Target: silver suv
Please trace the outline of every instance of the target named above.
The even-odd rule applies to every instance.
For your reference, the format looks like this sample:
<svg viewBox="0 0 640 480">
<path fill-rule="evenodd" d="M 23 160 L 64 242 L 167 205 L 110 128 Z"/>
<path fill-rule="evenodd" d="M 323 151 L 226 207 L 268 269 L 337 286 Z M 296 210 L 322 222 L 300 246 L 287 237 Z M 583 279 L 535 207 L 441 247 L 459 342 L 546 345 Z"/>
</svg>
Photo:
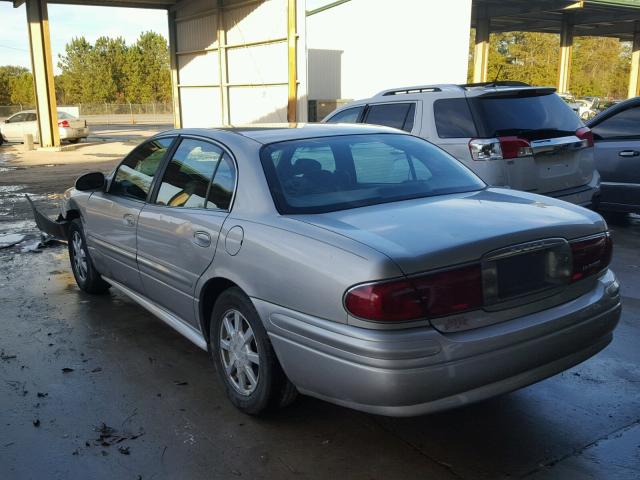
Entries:
<svg viewBox="0 0 640 480">
<path fill-rule="evenodd" d="M 598 200 L 600 186 L 600 177 L 594 165 L 592 133 L 552 88 L 530 86 L 520 82 L 493 82 L 491 83 L 459 85 L 450 84 L 407 87 L 382 91 L 373 97 L 351 103 L 333 112 L 322 121 L 329 123 L 365 123 L 391 126 L 427 139 L 453 155 L 491 185 L 500 186 L 547 195 L 587 207 Z"/>
</svg>

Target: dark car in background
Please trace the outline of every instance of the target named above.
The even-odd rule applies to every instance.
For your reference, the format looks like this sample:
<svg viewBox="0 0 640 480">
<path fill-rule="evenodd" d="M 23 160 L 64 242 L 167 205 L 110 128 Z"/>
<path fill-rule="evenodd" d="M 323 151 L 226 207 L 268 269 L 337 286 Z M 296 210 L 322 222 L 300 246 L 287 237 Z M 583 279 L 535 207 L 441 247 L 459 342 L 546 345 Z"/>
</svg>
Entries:
<svg viewBox="0 0 640 480">
<path fill-rule="evenodd" d="M 640 213 L 640 97 L 636 97 L 617 104 L 602 112 L 587 123 L 594 136 L 594 153 L 596 166 L 601 176 L 601 196 L 599 206 L 601 210 L 620 214 L 633 213 Z"/>
</svg>

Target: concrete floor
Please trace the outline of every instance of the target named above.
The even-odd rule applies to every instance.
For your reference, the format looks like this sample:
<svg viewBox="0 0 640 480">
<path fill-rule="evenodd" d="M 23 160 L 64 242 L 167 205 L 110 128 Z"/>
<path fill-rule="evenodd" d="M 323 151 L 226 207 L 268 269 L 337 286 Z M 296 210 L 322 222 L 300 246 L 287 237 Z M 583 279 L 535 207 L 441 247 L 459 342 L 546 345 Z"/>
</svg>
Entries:
<svg viewBox="0 0 640 480">
<path fill-rule="evenodd" d="M 352 411 L 303 396 L 291 407 L 262 420 L 240 414 L 227 402 L 206 354 L 117 292 L 95 297 L 79 292 L 71 275 L 65 246 L 54 246 L 35 253 L 21 253 L 22 245 L 0 251 L 0 479 L 209 479 L 213 478 L 486 479 L 500 478 L 555 479 L 640 479 L 640 221 L 634 220 L 627 226 L 612 226 L 616 245 L 613 266 L 622 283 L 624 312 L 613 343 L 595 357 L 565 373 L 508 395 L 450 412 L 410 419 L 388 419 Z M 0 233 L 20 231 L 28 235 L 27 243 L 37 237 L 21 194 L 35 192 L 41 205 L 50 209 L 56 196 L 83 170 L 112 168 L 115 158 L 103 163 L 21 167 L 19 155 L 5 155 L 0 176 Z M 0 146 L 0 164 L 6 150 Z"/>
</svg>

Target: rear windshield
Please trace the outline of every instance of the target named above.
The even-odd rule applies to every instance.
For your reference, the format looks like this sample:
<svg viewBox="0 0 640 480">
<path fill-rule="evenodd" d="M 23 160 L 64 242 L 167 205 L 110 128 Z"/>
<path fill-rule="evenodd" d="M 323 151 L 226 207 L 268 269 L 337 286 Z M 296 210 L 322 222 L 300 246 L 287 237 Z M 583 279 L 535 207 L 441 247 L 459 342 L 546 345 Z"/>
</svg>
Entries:
<svg viewBox="0 0 640 480">
<path fill-rule="evenodd" d="M 549 136 L 553 137 L 572 134 L 583 125 L 573 110 L 556 94 L 546 94 L 544 95 L 509 97 L 504 96 L 496 97 L 479 97 L 468 99 L 481 126 L 483 136 L 488 137 L 525 134 L 533 138 Z"/>
<path fill-rule="evenodd" d="M 320 213 L 415 198 L 480 190 L 486 185 L 469 170 L 448 154 L 426 141 L 409 135 L 383 134 L 349 135 L 308 139 L 284 142 L 268 145 L 261 150 L 261 160 L 273 198 L 280 213 Z"/>
</svg>

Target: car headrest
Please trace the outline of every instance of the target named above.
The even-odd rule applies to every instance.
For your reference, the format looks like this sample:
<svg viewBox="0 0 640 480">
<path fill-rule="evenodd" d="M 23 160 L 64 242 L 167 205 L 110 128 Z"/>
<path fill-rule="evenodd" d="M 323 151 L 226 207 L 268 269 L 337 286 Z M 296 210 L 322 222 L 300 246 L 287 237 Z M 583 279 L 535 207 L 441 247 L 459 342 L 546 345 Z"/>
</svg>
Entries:
<svg viewBox="0 0 640 480">
<path fill-rule="evenodd" d="M 293 175 L 307 174 L 323 170 L 321 164 L 316 160 L 308 158 L 300 158 L 295 161 L 293 168 Z"/>
</svg>

